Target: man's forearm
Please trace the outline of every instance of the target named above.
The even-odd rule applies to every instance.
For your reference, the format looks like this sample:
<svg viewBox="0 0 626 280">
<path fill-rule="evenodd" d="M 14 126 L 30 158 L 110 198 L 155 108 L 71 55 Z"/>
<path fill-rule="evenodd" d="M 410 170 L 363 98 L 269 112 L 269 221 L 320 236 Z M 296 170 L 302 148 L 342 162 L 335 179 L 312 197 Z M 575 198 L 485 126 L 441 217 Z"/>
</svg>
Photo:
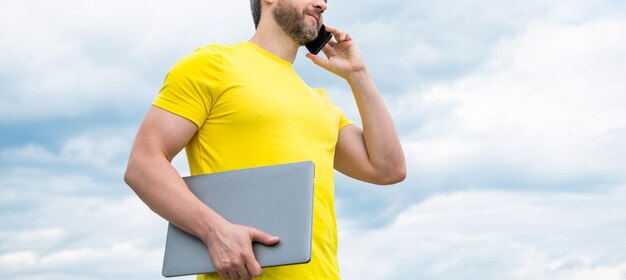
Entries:
<svg viewBox="0 0 626 280">
<path fill-rule="evenodd" d="M 362 120 L 363 130 L 363 135 L 370 161 L 373 166 L 380 170 L 391 170 L 395 171 L 399 168 L 404 169 L 405 163 L 401 145 L 391 117 L 381 97 L 369 72 L 366 68 L 352 73 L 345 78 L 351 87 Z"/>
<path fill-rule="evenodd" d="M 211 233 L 224 219 L 198 199 L 188 188 L 181 177 L 166 158 L 160 154 L 148 155 L 134 154 L 129 161 L 128 167 L 124 178 L 127 183 L 144 202 L 156 213 L 185 231 L 203 240 L 207 238 Z"/>
</svg>

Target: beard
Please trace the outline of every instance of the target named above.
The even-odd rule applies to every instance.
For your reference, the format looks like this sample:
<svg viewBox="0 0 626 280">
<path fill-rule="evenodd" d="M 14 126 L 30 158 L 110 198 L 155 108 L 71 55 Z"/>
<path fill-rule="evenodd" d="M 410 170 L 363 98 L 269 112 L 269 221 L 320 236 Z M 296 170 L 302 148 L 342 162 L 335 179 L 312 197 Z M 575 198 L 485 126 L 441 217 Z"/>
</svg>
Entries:
<svg viewBox="0 0 626 280">
<path fill-rule="evenodd" d="M 293 41 L 300 45 L 304 45 L 312 41 L 317 37 L 319 30 L 319 26 L 311 26 L 306 23 L 305 18 L 305 13 L 311 13 L 320 14 L 315 11 L 310 11 L 300 12 L 291 4 L 279 0 L 276 7 L 273 10 L 273 15 L 275 20 L 284 32 L 290 36 Z"/>
</svg>

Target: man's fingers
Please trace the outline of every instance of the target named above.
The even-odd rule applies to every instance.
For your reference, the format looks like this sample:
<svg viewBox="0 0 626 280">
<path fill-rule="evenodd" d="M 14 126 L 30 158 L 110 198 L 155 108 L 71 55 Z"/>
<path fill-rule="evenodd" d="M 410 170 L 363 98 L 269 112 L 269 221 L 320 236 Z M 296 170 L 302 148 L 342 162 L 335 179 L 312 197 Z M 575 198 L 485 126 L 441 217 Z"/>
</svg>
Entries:
<svg viewBox="0 0 626 280">
<path fill-rule="evenodd" d="M 250 273 L 246 267 L 247 266 L 243 266 L 238 270 L 238 274 L 240 278 L 238 278 L 236 279 L 251 280 L 252 278 L 252 277 Z"/>
<path fill-rule="evenodd" d="M 265 232 L 259 230 L 255 228 L 250 227 L 249 230 L 251 237 L 252 241 L 254 241 L 267 245 L 271 245 L 276 244 L 279 240 L 279 238 L 271 235 Z"/>
<path fill-rule="evenodd" d="M 314 55 L 310 53 L 309 53 L 305 56 L 308 58 L 312 61 L 317 65 L 323 68 L 328 69 L 329 65 L 328 61 L 325 59 L 317 55 Z M 322 50 L 328 57 L 328 53 L 323 49 Z M 326 48 L 325 46 L 324 48 Z"/>
<path fill-rule="evenodd" d="M 223 279 L 231 279 L 231 278 L 228 272 L 223 271 L 219 270 L 217 270 L 218 275 Z"/>
<path fill-rule="evenodd" d="M 330 32 L 336 39 L 337 42 L 341 42 L 351 40 L 349 33 L 340 31 L 340 30 L 335 28 L 326 26 L 326 31 Z"/>
<path fill-rule="evenodd" d="M 329 58 L 332 56 L 336 55 L 336 53 L 334 49 L 333 50 L 333 45 L 326 44 L 322 49 L 323 53 Z"/>
<path fill-rule="evenodd" d="M 337 43 L 337 41 L 334 37 L 330 39 L 327 44 L 328 45 L 331 47 L 334 47 Z"/>
<path fill-rule="evenodd" d="M 234 271 L 230 272 L 228 272 L 226 273 L 227 277 L 223 277 L 221 278 L 228 279 L 236 279 L 238 280 L 239 278 L 238 274 Z"/>
<path fill-rule="evenodd" d="M 246 267 L 251 276 L 254 277 L 261 275 L 262 271 L 262 269 L 260 265 L 257 261 L 254 256 L 247 256 L 246 261 L 245 259 L 246 265 Z"/>
<path fill-rule="evenodd" d="M 270 245 L 276 244 L 280 239 L 267 233 L 251 227 L 245 226 L 228 224 L 230 228 L 224 229 L 225 232 L 230 233 L 214 240 L 208 240 L 214 242 L 208 242 L 209 255 L 220 277 L 224 279 L 244 279 L 248 280 L 260 275 L 262 270 L 260 265 L 255 258 L 252 246 L 252 242 L 259 242 L 263 244 Z"/>
<path fill-rule="evenodd" d="M 250 253 L 244 256 L 245 268 L 246 276 L 249 276 L 250 278 L 258 276 L 262 273 L 262 269 L 260 265 L 256 259 L 252 251 L 252 249 L 250 246 Z M 268 233 L 262 231 L 255 228 L 249 227 L 249 231 L 253 242 L 255 241 L 267 245 L 273 245 L 279 242 L 279 238 Z"/>
<path fill-rule="evenodd" d="M 248 280 L 260 275 L 262 271 L 260 266 L 254 257 L 253 252 L 242 257 L 240 264 L 235 265 L 233 262 L 231 266 L 225 267 L 216 268 L 217 272 L 222 279 L 243 279 Z"/>
<path fill-rule="evenodd" d="M 223 267 L 219 269 L 216 268 L 216 271 L 221 278 L 224 279 L 240 279 L 241 277 L 240 278 L 241 272 L 240 274 L 241 268 L 239 267 Z M 245 266 L 244 265 L 243 270 L 245 270 Z"/>
</svg>

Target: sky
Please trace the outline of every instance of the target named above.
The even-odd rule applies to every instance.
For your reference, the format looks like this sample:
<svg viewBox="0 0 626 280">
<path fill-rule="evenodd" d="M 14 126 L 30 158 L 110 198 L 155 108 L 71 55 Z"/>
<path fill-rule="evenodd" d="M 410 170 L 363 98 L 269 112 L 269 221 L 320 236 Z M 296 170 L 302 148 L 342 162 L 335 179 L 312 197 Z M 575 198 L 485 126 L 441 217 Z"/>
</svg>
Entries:
<svg viewBox="0 0 626 280">
<path fill-rule="evenodd" d="M 408 176 L 404 182 L 388 187 L 373 186 L 336 173 L 336 202 L 340 244 L 339 256 L 342 279 L 626 279 L 626 74 L 626 2 L 617 0 L 527 1 L 392 0 L 386 1 L 330 1 L 324 22 L 349 32 L 359 47 L 396 124 L 406 156 Z M 3 279 L 159 279 L 167 222 L 149 210 L 123 182 L 123 174 L 135 132 L 173 63 L 198 47 L 214 43 L 225 44 L 248 40 L 254 32 L 248 1 L 156 1 L 0 0 L 0 269 Z M 326 88 L 334 102 L 356 123 L 361 120 L 346 82 L 309 62 L 302 48 L 293 66 L 310 86 Z M 182 176 L 189 174 L 183 153 L 172 161 Z"/>
</svg>

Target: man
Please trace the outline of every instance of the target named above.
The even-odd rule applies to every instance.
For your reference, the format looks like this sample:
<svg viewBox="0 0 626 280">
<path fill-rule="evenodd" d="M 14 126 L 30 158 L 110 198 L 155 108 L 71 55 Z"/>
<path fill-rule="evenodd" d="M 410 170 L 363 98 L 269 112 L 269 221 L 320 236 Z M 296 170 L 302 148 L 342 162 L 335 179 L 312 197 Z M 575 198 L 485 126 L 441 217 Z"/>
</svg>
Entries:
<svg viewBox="0 0 626 280">
<path fill-rule="evenodd" d="M 337 248 L 337 235 L 333 202 L 333 168 L 353 178 L 377 184 L 392 184 L 403 180 L 405 176 L 404 156 L 392 120 L 350 35 L 335 28 L 325 28 L 335 36 L 322 50 L 327 58 L 306 54 L 312 62 L 346 80 L 352 91 L 363 122 L 363 129 L 351 123 L 330 101 L 323 90 L 309 88 L 292 68 L 298 48 L 316 37 L 323 20 L 322 14 L 326 9 L 326 2 L 321 0 L 250 0 L 257 29 L 250 41 L 226 46 L 212 45 L 199 49 L 176 64 L 167 76 L 164 85 L 140 127 L 129 159 L 125 180 L 143 201 L 154 211 L 177 226 L 202 240 L 208 247 L 210 257 L 218 272 L 213 274 L 200 275 L 197 279 L 250 279 L 257 276 L 268 279 L 338 279 Z M 252 241 L 270 245 L 277 243 L 279 238 L 250 227 L 230 223 L 199 200 L 191 193 L 170 162 L 184 146 L 187 153 L 192 175 L 204 173 L 307 160 L 312 160 L 316 163 L 312 260 L 306 264 L 261 269 L 252 252 Z"/>
</svg>

